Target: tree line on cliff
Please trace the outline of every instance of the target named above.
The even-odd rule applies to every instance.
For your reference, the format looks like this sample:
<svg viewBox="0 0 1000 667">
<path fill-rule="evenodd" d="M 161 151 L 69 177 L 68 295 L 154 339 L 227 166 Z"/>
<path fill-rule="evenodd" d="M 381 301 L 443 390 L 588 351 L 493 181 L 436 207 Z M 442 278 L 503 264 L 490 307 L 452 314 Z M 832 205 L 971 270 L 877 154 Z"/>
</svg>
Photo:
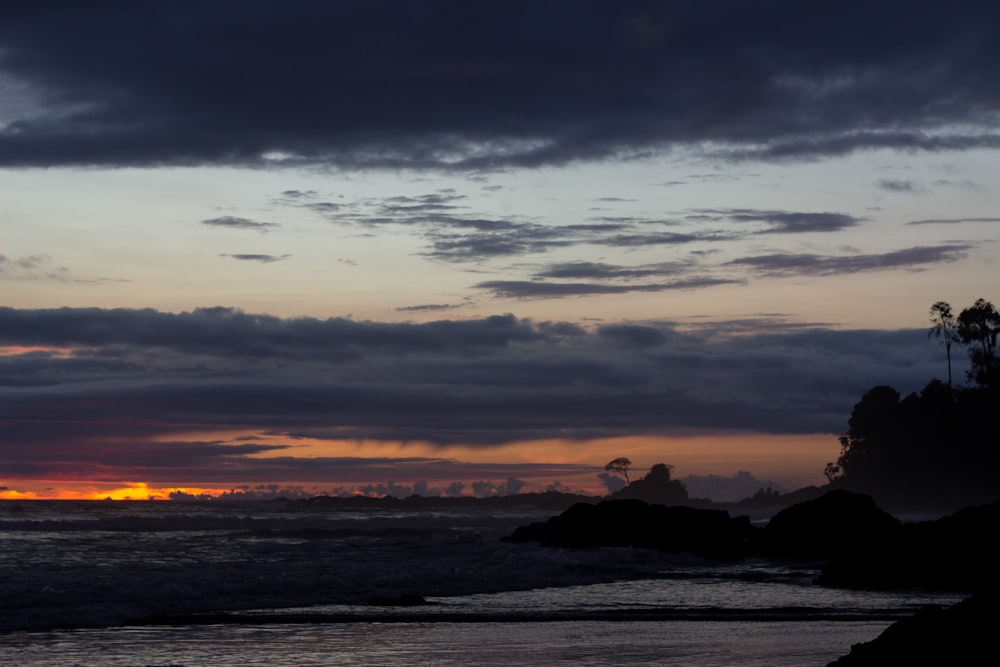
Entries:
<svg viewBox="0 0 1000 667">
<path fill-rule="evenodd" d="M 894 388 L 885 384 L 868 390 L 853 408 L 846 433 L 840 436 L 841 452 L 836 462 L 827 463 L 825 474 L 833 485 L 870 494 L 887 502 L 914 504 L 964 504 L 990 501 L 1000 497 L 1000 361 L 997 356 L 997 338 L 1000 331 L 1000 315 L 991 302 L 980 299 L 956 316 L 948 302 L 936 302 L 930 310 L 932 324 L 928 335 L 937 338 L 945 349 L 948 367 L 948 383 L 934 378 L 920 391 L 904 397 Z M 966 345 L 969 357 L 968 386 L 952 386 L 952 347 Z"/>
</svg>

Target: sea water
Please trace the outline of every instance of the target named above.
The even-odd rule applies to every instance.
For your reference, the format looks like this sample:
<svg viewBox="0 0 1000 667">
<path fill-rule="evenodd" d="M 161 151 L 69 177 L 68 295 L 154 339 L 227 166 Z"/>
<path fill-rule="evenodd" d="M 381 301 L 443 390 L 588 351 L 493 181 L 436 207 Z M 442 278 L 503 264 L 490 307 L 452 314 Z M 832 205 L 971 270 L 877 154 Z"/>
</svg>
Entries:
<svg viewBox="0 0 1000 667">
<path fill-rule="evenodd" d="M 500 510 L 472 506 L 433 510 L 402 504 L 392 507 L 340 507 L 335 503 L 272 502 L 250 503 L 150 501 L 0 501 L 0 661 L 21 665 L 332 665 L 493 664 L 822 665 L 848 652 L 853 643 L 873 639 L 890 623 L 926 604 L 951 604 L 961 597 L 916 591 L 874 593 L 817 587 L 816 564 L 775 563 L 763 560 L 722 563 L 634 548 L 560 549 L 499 541 L 519 525 L 548 518 L 555 512 L 528 507 Z M 401 596 L 422 596 L 428 605 L 385 606 Z"/>
</svg>

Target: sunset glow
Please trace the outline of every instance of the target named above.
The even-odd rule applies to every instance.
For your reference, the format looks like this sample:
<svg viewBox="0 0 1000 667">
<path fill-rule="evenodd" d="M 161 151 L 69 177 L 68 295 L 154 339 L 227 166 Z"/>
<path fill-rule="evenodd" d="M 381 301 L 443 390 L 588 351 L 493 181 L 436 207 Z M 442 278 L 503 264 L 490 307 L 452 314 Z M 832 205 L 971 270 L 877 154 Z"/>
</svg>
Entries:
<svg viewBox="0 0 1000 667">
<path fill-rule="evenodd" d="M 942 348 L 927 336 L 929 306 L 942 299 L 961 309 L 996 288 L 1000 238 L 1000 116 L 992 77 L 997 57 L 983 21 L 910 10 L 883 22 L 856 8 L 783 4 L 763 13 L 752 3 L 579 3 L 572 16 L 501 5 L 444 2 L 390 21 L 379 4 L 314 3 L 305 13 L 278 2 L 217 10 L 200 3 L 164 6 L 159 20 L 129 3 L 79 9 L 30 5 L 0 18 L 0 498 L 161 498 L 211 495 L 471 493 L 560 490 L 605 493 L 604 463 L 628 456 L 639 474 L 663 461 L 680 477 L 712 475 L 790 488 L 823 482 L 855 403 L 872 386 L 890 384 L 905 396 L 949 372 Z M 955 349 L 955 377 L 964 382 L 968 351 Z M 843 41 L 866 25 L 863 48 Z"/>
</svg>

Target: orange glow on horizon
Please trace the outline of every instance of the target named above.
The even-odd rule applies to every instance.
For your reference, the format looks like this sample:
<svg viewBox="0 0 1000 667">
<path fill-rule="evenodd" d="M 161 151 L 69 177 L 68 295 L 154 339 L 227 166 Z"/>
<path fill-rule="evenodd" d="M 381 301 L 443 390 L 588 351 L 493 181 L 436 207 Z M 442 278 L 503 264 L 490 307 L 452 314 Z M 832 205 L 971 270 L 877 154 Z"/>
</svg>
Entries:
<svg viewBox="0 0 1000 667">
<path fill-rule="evenodd" d="M 11 489 L 6 489 L 4 490 L 0 490 L 0 499 L 5 500 L 36 500 L 41 498 L 37 493 L 29 491 L 28 492 L 24 492 Z"/>
<path fill-rule="evenodd" d="M 0 357 L 7 356 L 16 356 L 34 353 L 45 353 L 62 358 L 70 358 L 73 354 L 73 350 L 61 347 L 34 345 L 30 346 L 14 345 L 0 345 Z"/>
<path fill-rule="evenodd" d="M 135 500 L 158 499 L 168 501 L 172 492 L 198 497 L 238 494 L 265 483 L 307 490 L 315 495 L 356 490 L 363 485 L 391 482 L 408 485 L 425 480 L 432 487 L 443 488 L 452 482 L 463 482 L 467 493 L 472 482 L 485 479 L 500 484 L 507 475 L 526 481 L 523 492 L 542 491 L 558 481 L 560 488 L 602 496 L 607 490 L 598 477 L 607 461 L 622 456 L 632 459 L 632 478 L 641 478 L 655 463 L 673 464 L 675 477 L 714 475 L 729 477 L 746 470 L 759 480 L 770 481 L 792 488 L 824 484 L 823 467 L 839 455 L 839 444 L 832 434 L 775 435 L 727 434 L 677 436 L 636 436 L 585 441 L 565 440 L 529 441 L 489 447 L 452 446 L 444 447 L 423 443 L 328 440 L 270 435 L 254 435 L 255 441 L 270 444 L 287 443 L 291 448 L 253 455 L 257 459 L 291 455 L 303 459 L 333 457 L 386 458 L 404 457 L 452 459 L 460 464 L 451 479 L 428 477 L 426 473 L 407 475 L 405 465 L 394 472 L 381 459 L 364 482 L 349 482 L 325 476 L 313 480 L 249 479 L 226 487 L 189 485 L 169 486 L 154 482 L 123 481 L 115 483 L 81 480 L 24 480 L 20 488 L 0 491 L 0 499 Z M 547 467 L 569 464 L 589 471 L 572 475 Z M 221 438 L 226 443 L 250 435 L 244 431 Z M 481 469 L 476 472 L 477 465 L 489 466 L 496 474 Z M 500 472 L 505 464 L 512 467 L 510 474 Z M 463 476 L 461 463 L 470 466 Z"/>
<path fill-rule="evenodd" d="M 0 491 L 0 499 L 5 500 L 169 500 L 171 493 L 179 492 L 195 496 L 218 496 L 231 491 L 226 489 L 191 487 L 152 487 L 143 482 L 129 483 L 113 488 L 98 489 L 91 485 L 80 487 L 71 486 L 59 487 L 58 482 L 54 483 L 50 480 L 46 489 L 42 491 L 23 491 L 8 489 Z"/>
</svg>

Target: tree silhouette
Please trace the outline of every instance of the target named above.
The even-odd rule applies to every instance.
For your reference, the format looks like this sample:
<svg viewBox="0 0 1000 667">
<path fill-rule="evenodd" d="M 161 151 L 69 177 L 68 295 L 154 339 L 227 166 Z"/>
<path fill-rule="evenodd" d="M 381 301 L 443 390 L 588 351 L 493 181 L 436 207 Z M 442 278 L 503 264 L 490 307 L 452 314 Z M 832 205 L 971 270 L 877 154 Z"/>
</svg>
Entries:
<svg viewBox="0 0 1000 667">
<path fill-rule="evenodd" d="M 930 315 L 932 326 L 927 336 L 934 336 L 945 347 L 948 367 L 948 387 L 952 388 L 952 379 L 951 348 L 953 344 L 962 340 L 958 332 L 958 324 L 952 310 L 951 305 L 944 301 L 938 301 L 931 306 Z"/>
<path fill-rule="evenodd" d="M 869 390 L 854 407 L 849 422 L 849 431 L 839 439 L 843 451 L 835 464 L 840 468 L 839 472 L 853 482 L 865 485 L 871 481 L 884 479 L 892 475 L 889 464 L 901 440 L 899 413 L 900 409 L 900 395 L 892 386 L 880 385 Z"/>
<path fill-rule="evenodd" d="M 627 485 L 631 484 L 628 473 L 628 467 L 632 465 L 632 463 L 628 458 L 622 457 L 611 460 L 605 467 L 605 471 L 621 474 L 625 479 Z"/>
<path fill-rule="evenodd" d="M 952 388 L 949 353 L 949 384 L 934 378 L 920 391 L 903 396 L 891 386 L 879 385 L 866 392 L 851 412 L 847 432 L 839 438 L 842 450 L 836 461 L 827 464 L 824 473 L 830 482 L 850 490 L 871 494 L 886 501 L 921 506 L 953 507 L 962 504 L 993 502 L 1000 497 L 1000 446 L 1000 420 L 996 419 L 1000 405 L 1000 356 L 997 352 L 997 341 L 1000 336 L 1000 315 L 991 303 L 981 298 L 956 316 L 947 302 L 939 301 L 929 308 L 932 325 L 928 335 L 937 337 L 947 351 L 956 341 L 968 345 L 972 368 L 967 375 L 976 385 Z"/>
<path fill-rule="evenodd" d="M 957 319 L 957 332 L 963 343 L 970 346 L 969 354 L 973 366 L 968 375 L 980 385 L 992 384 L 997 374 L 997 363 L 996 352 L 997 338 L 1000 333 L 1000 315 L 991 302 L 981 298 L 960 313 Z"/>
</svg>

